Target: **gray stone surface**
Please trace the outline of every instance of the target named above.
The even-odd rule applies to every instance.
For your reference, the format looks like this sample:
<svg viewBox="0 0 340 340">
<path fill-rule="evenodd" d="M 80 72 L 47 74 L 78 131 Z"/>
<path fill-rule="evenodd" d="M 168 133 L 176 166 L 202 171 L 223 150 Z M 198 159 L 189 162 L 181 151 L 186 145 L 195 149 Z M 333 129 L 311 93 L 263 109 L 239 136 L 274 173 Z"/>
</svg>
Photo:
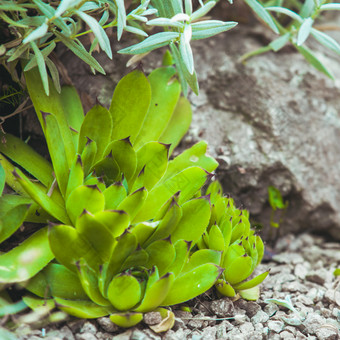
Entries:
<svg viewBox="0 0 340 340">
<path fill-rule="evenodd" d="M 250 210 L 255 220 L 268 228 L 271 210 L 268 201 L 268 185 L 277 187 L 289 203 L 282 227 L 286 231 L 327 230 L 339 239 L 340 217 L 340 146 L 338 142 L 340 134 L 340 103 L 338 99 L 340 87 L 340 77 L 339 58 L 314 44 L 317 54 L 334 74 L 337 80 L 332 81 L 306 63 L 303 57 L 291 48 L 284 49 L 277 54 L 269 53 L 252 58 L 243 64 L 238 60 L 242 54 L 261 47 L 268 33 L 260 27 L 253 26 L 251 31 L 241 25 L 236 29 L 208 40 L 197 41 L 193 43 L 195 62 L 200 84 L 200 96 L 190 95 L 194 110 L 193 121 L 190 134 L 186 140 L 189 144 L 201 138 L 209 141 L 211 154 L 218 158 L 220 165 L 218 175 L 224 186 L 225 191 L 235 197 L 237 202 Z M 128 57 L 115 55 L 114 60 L 108 60 L 103 54 L 95 55 L 104 66 L 108 76 L 99 75 L 93 76 L 87 66 L 67 52 L 59 50 L 60 58 L 67 67 L 70 77 L 89 103 L 96 98 L 105 105 L 109 105 L 113 90 L 120 77 L 131 70 L 124 67 Z M 142 62 L 146 72 L 159 63 L 162 51 L 155 51 Z M 115 51 L 124 46 L 123 42 L 114 44 Z M 335 32 L 334 37 L 339 41 L 340 34 Z"/>
</svg>

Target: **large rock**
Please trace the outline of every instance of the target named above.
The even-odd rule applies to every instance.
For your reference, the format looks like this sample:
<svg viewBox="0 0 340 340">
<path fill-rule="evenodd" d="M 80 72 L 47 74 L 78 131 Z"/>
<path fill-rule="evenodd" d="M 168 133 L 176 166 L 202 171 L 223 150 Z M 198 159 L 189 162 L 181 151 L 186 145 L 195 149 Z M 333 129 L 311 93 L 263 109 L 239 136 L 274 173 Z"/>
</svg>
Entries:
<svg viewBox="0 0 340 340">
<path fill-rule="evenodd" d="M 338 80 L 333 82 L 306 63 L 303 57 L 290 48 L 285 48 L 278 54 L 270 53 L 252 58 L 244 64 L 239 62 L 239 58 L 242 54 L 262 46 L 267 37 L 262 32 L 262 28 L 254 29 L 240 27 L 209 40 L 193 42 L 196 67 L 200 83 L 200 96 L 190 95 L 194 111 L 193 122 L 189 135 L 185 140 L 187 144 L 199 139 L 206 139 L 210 144 L 210 153 L 219 159 L 220 165 L 217 174 L 223 185 L 226 192 L 236 199 L 237 203 L 250 211 L 253 220 L 269 228 L 271 209 L 268 202 L 268 186 L 272 185 L 279 189 L 289 205 L 280 228 L 281 233 L 319 230 L 329 232 L 340 240 L 340 98 L 340 77 L 339 58 L 331 54 L 317 53 L 333 72 Z M 66 63 L 70 76 L 80 90 L 98 98 L 103 104 L 108 105 L 114 88 L 119 78 L 128 71 L 125 67 L 126 57 L 116 56 L 114 61 L 105 61 L 105 56 L 99 55 L 98 59 L 104 62 L 108 77 L 91 75 L 87 67 L 75 58 Z M 156 65 L 162 55 L 156 51 L 142 64 L 146 70 Z"/>
</svg>

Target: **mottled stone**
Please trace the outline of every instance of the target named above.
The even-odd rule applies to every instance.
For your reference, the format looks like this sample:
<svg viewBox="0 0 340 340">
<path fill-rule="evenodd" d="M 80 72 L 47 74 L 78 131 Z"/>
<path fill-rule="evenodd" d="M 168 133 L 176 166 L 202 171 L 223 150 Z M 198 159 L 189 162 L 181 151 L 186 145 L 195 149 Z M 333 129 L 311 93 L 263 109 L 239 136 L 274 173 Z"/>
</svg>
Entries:
<svg viewBox="0 0 340 340">
<path fill-rule="evenodd" d="M 263 323 L 267 322 L 269 318 L 268 314 L 261 310 L 262 311 L 257 312 L 251 319 L 251 321 L 254 325 L 258 323 Z"/>
<path fill-rule="evenodd" d="M 76 340 L 98 340 L 96 336 L 92 333 L 88 332 L 83 332 L 85 333 L 76 334 L 75 336 Z"/>
<path fill-rule="evenodd" d="M 335 327 L 332 329 L 333 328 L 323 327 L 316 330 L 316 335 L 318 340 L 336 340 L 340 338 L 338 330 Z"/>
<path fill-rule="evenodd" d="M 143 315 L 143 319 L 144 323 L 148 324 L 149 325 L 153 325 L 158 324 L 162 321 L 162 317 L 160 313 L 158 312 L 148 312 Z"/>
<path fill-rule="evenodd" d="M 89 333 L 96 334 L 97 330 L 97 328 L 94 323 L 92 323 L 88 321 L 86 321 L 83 325 L 80 330 L 81 333 Z"/>
<path fill-rule="evenodd" d="M 294 334 L 290 333 L 292 332 L 286 331 L 284 331 L 280 333 L 280 339 L 295 339 L 295 338 Z"/>
<path fill-rule="evenodd" d="M 218 317 L 225 317 L 232 316 L 235 314 L 233 302 L 228 298 L 224 298 L 222 299 L 216 300 L 211 303 L 210 306 L 211 311 L 215 313 Z"/>
<path fill-rule="evenodd" d="M 267 324 L 269 329 L 272 331 L 276 333 L 280 333 L 283 329 L 284 327 L 284 323 L 280 321 L 273 321 L 269 320 Z"/>
<path fill-rule="evenodd" d="M 119 327 L 111 321 L 109 317 L 102 317 L 97 319 L 98 324 L 102 327 L 102 329 L 106 331 L 106 332 L 113 333 L 118 331 L 119 329 Z"/>
</svg>

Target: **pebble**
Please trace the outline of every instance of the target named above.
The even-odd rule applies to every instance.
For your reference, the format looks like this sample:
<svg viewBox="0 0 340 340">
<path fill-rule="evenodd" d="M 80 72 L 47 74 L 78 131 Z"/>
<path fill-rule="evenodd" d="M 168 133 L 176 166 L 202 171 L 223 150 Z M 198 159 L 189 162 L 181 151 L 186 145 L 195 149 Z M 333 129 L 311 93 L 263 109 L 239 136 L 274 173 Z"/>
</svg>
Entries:
<svg viewBox="0 0 340 340">
<path fill-rule="evenodd" d="M 88 321 L 86 321 L 83 325 L 80 330 L 80 333 L 87 333 L 96 334 L 97 330 L 97 327 L 92 323 Z"/>
<path fill-rule="evenodd" d="M 76 340 L 98 340 L 96 336 L 92 333 L 88 332 L 83 332 L 85 333 L 76 334 L 75 337 Z"/>
<path fill-rule="evenodd" d="M 215 313 L 218 317 L 228 317 L 233 316 L 235 315 L 235 311 L 233 303 L 229 298 L 224 298 L 222 299 L 216 300 L 211 303 L 210 306 L 211 311 Z"/>
<path fill-rule="evenodd" d="M 98 319 L 97 320 L 98 324 L 100 325 L 102 329 L 109 333 L 113 333 L 118 331 L 119 329 L 119 327 L 111 321 L 109 317 L 102 317 Z"/>
<path fill-rule="evenodd" d="M 268 321 L 269 319 L 269 318 L 268 314 L 261 310 L 262 311 L 257 312 L 251 319 L 251 322 L 254 324 L 260 323 L 264 323 Z"/>
<path fill-rule="evenodd" d="M 318 284 L 322 286 L 326 282 L 325 275 L 324 271 L 319 270 L 317 271 L 313 271 L 309 272 L 306 276 L 306 279 L 310 281 Z"/>
<path fill-rule="evenodd" d="M 294 334 L 290 333 L 292 332 L 286 331 L 284 331 L 280 333 L 280 339 L 295 339 L 295 338 Z"/>
<path fill-rule="evenodd" d="M 144 314 L 143 319 L 144 323 L 146 323 L 148 325 L 154 325 L 158 324 L 162 321 L 162 317 L 160 313 L 158 312 L 149 312 Z"/>
<path fill-rule="evenodd" d="M 283 329 L 284 327 L 284 323 L 280 321 L 269 321 L 268 324 L 268 328 L 272 331 L 276 333 L 280 333 Z"/>
<path fill-rule="evenodd" d="M 338 329 L 334 329 L 323 327 L 316 330 L 316 335 L 318 340 L 335 340 L 339 339 L 339 334 L 337 330 Z"/>
</svg>

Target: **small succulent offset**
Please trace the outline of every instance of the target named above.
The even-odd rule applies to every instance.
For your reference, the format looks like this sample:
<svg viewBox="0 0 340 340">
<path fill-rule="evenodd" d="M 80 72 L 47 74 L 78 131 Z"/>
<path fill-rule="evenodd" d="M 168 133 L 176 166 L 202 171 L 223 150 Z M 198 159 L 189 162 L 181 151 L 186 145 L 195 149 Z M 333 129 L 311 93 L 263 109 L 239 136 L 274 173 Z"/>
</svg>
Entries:
<svg viewBox="0 0 340 340">
<path fill-rule="evenodd" d="M 256 292 L 245 291 L 261 283 L 268 273 L 244 283 L 261 259 L 263 252 L 262 240 L 251 232 L 246 212 L 244 218 L 239 216 L 241 212 L 233 207 L 231 199 L 224 198 L 218 184 L 212 184 L 202 197 L 201 189 L 217 166 L 217 162 L 205 154 L 207 146 L 203 140 L 169 161 L 170 156 L 190 125 L 191 109 L 187 99 L 180 96 L 181 89 L 173 67 L 163 67 L 154 71 L 146 78 L 142 72 L 137 70 L 124 77 L 116 87 L 109 110 L 97 104 L 84 116 L 79 98 L 72 87 L 64 87 L 59 95 L 53 87 L 49 97 L 45 95 L 38 71 L 31 70 L 25 74 L 27 86 L 45 136 L 52 164 L 47 161 L 19 139 L 8 134 L 2 136 L 0 164 L 7 183 L 18 194 L 8 194 L 1 197 L 2 240 L 9 237 L 25 221 L 48 224 L 14 249 L 0 256 L 0 283 L 19 282 L 38 297 L 26 296 L 24 302 L 33 309 L 41 305 L 55 306 L 72 315 L 85 318 L 93 318 L 109 314 L 112 321 L 120 326 L 129 327 L 141 321 L 144 313 L 158 308 L 184 302 L 201 294 L 216 284 L 222 295 L 233 296 L 239 290 L 248 299 L 256 299 Z M 171 324 L 171 311 L 159 309 Z M 21 166 L 16 168 L 8 159 Z"/>
<path fill-rule="evenodd" d="M 234 205 L 233 199 L 222 195 L 222 188 L 218 182 L 212 182 L 208 188 L 206 193 L 210 195 L 212 210 L 208 227 L 197 244 L 200 249 L 210 249 L 222 252 L 221 261 L 219 265 L 225 270 L 215 284 L 217 289 L 224 296 L 234 297 L 238 293 L 244 298 L 248 300 L 257 300 L 259 296 L 259 289 L 258 285 L 268 276 L 269 270 L 248 281 L 244 281 L 252 274 L 254 270 L 261 261 L 264 253 L 264 246 L 260 237 L 250 228 L 249 215 L 247 211 L 237 209 Z"/>
</svg>

